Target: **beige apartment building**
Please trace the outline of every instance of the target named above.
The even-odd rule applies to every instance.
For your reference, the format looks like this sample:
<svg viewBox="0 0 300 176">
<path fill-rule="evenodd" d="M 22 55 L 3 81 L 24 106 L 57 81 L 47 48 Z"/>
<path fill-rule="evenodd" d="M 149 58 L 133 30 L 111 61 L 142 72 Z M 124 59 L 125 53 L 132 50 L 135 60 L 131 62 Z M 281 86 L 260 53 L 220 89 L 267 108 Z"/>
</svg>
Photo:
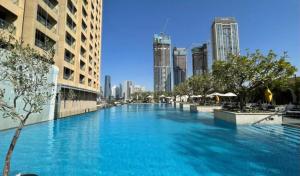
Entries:
<svg viewBox="0 0 300 176">
<path fill-rule="evenodd" d="M 56 117 L 62 117 L 81 113 L 96 110 L 96 98 L 100 91 L 101 48 L 102 28 L 102 0 L 0 0 L 0 28 L 4 28 L 9 25 L 13 25 L 15 37 L 22 40 L 39 51 L 43 52 L 51 47 L 55 48 L 55 65 L 59 68 L 58 85 L 58 93 L 56 96 Z"/>
</svg>

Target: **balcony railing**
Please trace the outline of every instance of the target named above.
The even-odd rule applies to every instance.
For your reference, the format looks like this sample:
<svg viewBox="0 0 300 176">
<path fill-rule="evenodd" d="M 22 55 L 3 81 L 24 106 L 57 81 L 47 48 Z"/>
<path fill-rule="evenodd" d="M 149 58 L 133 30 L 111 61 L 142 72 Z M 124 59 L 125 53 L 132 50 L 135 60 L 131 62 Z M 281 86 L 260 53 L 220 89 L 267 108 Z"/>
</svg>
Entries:
<svg viewBox="0 0 300 176">
<path fill-rule="evenodd" d="M 73 40 L 66 39 L 66 43 L 71 47 L 74 49 L 75 47 L 75 40 L 71 41 Z"/>
<path fill-rule="evenodd" d="M 35 45 L 41 48 L 46 51 L 50 50 L 52 48 L 49 44 L 48 46 L 45 42 L 39 40 L 35 40 Z"/>
<path fill-rule="evenodd" d="M 44 3 L 47 4 L 48 7 L 51 8 L 56 14 L 58 11 L 58 5 L 57 4 L 53 4 L 52 2 L 48 0 L 44 0 Z"/>
<path fill-rule="evenodd" d="M 67 23 L 67 25 L 72 31 L 76 33 L 76 26 L 69 23 Z"/>
<path fill-rule="evenodd" d="M 74 59 L 71 57 L 65 56 L 65 59 L 64 60 L 69 63 L 73 65 L 74 63 Z"/>
<path fill-rule="evenodd" d="M 55 25 L 52 24 L 47 20 L 42 17 L 43 16 L 37 15 L 37 20 L 47 28 L 53 32 L 56 33 L 56 29 Z"/>
<path fill-rule="evenodd" d="M 66 74 L 64 74 L 63 77 L 66 81 L 67 80 L 73 81 L 74 77 L 72 73 L 72 75 Z"/>
<path fill-rule="evenodd" d="M 86 66 L 85 68 L 85 66 L 80 66 L 80 69 L 83 71 L 85 71 Z"/>
</svg>

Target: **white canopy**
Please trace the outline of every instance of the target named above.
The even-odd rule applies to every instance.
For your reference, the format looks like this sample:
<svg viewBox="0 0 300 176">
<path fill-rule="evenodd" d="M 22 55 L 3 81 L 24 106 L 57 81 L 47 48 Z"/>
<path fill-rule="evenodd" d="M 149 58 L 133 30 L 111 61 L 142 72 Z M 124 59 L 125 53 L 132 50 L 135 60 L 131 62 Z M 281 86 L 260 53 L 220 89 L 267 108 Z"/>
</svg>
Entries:
<svg viewBox="0 0 300 176">
<path fill-rule="evenodd" d="M 231 92 L 229 92 L 224 94 L 216 92 L 208 95 L 206 96 L 208 97 L 212 97 L 216 96 L 225 97 L 232 97 L 237 96 L 237 95 Z"/>
<path fill-rule="evenodd" d="M 226 94 L 217 93 L 219 92 L 215 92 L 206 96 L 208 97 L 221 96 L 225 95 Z"/>
<path fill-rule="evenodd" d="M 237 95 L 231 92 L 229 92 L 225 94 L 222 96 L 229 97 L 233 97 L 237 96 Z"/>
<path fill-rule="evenodd" d="M 164 96 L 166 95 L 162 95 L 158 97 L 163 98 L 166 97 Z"/>
<path fill-rule="evenodd" d="M 152 98 L 154 97 L 150 95 L 146 98 Z"/>
<path fill-rule="evenodd" d="M 190 97 L 195 98 L 201 98 L 203 96 L 201 95 L 193 95 Z"/>
</svg>

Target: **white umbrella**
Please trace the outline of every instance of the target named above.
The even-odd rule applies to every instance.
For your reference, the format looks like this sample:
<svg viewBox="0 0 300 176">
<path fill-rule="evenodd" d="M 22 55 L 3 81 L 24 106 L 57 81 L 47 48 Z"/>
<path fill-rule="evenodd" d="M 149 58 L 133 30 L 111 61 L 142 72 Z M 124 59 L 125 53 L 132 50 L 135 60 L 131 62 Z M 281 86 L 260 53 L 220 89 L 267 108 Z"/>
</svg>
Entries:
<svg viewBox="0 0 300 176">
<path fill-rule="evenodd" d="M 163 98 L 166 97 L 164 96 L 166 95 L 162 95 L 158 97 Z"/>
<path fill-rule="evenodd" d="M 206 96 L 208 97 L 221 96 L 225 95 L 226 94 L 217 93 L 219 92 L 215 92 Z"/>
<path fill-rule="evenodd" d="M 146 98 L 152 98 L 154 97 L 150 95 Z"/>
<path fill-rule="evenodd" d="M 237 96 L 237 95 L 231 92 L 229 92 L 225 94 L 222 96 L 229 97 L 233 97 Z"/>
</svg>

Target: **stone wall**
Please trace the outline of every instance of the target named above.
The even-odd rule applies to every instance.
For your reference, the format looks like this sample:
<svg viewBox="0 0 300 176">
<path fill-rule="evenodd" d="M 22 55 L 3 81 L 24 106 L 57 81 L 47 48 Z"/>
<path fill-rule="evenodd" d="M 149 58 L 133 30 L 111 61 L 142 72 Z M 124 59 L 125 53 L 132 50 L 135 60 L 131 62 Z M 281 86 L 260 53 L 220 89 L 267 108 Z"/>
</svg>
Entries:
<svg viewBox="0 0 300 176">
<path fill-rule="evenodd" d="M 217 119 L 223 120 L 237 125 L 250 125 L 259 122 L 259 124 L 282 124 L 282 114 L 274 112 L 266 113 L 238 113 L 220 110 L 214 110 L 214 118 Z"/>
</svg>

